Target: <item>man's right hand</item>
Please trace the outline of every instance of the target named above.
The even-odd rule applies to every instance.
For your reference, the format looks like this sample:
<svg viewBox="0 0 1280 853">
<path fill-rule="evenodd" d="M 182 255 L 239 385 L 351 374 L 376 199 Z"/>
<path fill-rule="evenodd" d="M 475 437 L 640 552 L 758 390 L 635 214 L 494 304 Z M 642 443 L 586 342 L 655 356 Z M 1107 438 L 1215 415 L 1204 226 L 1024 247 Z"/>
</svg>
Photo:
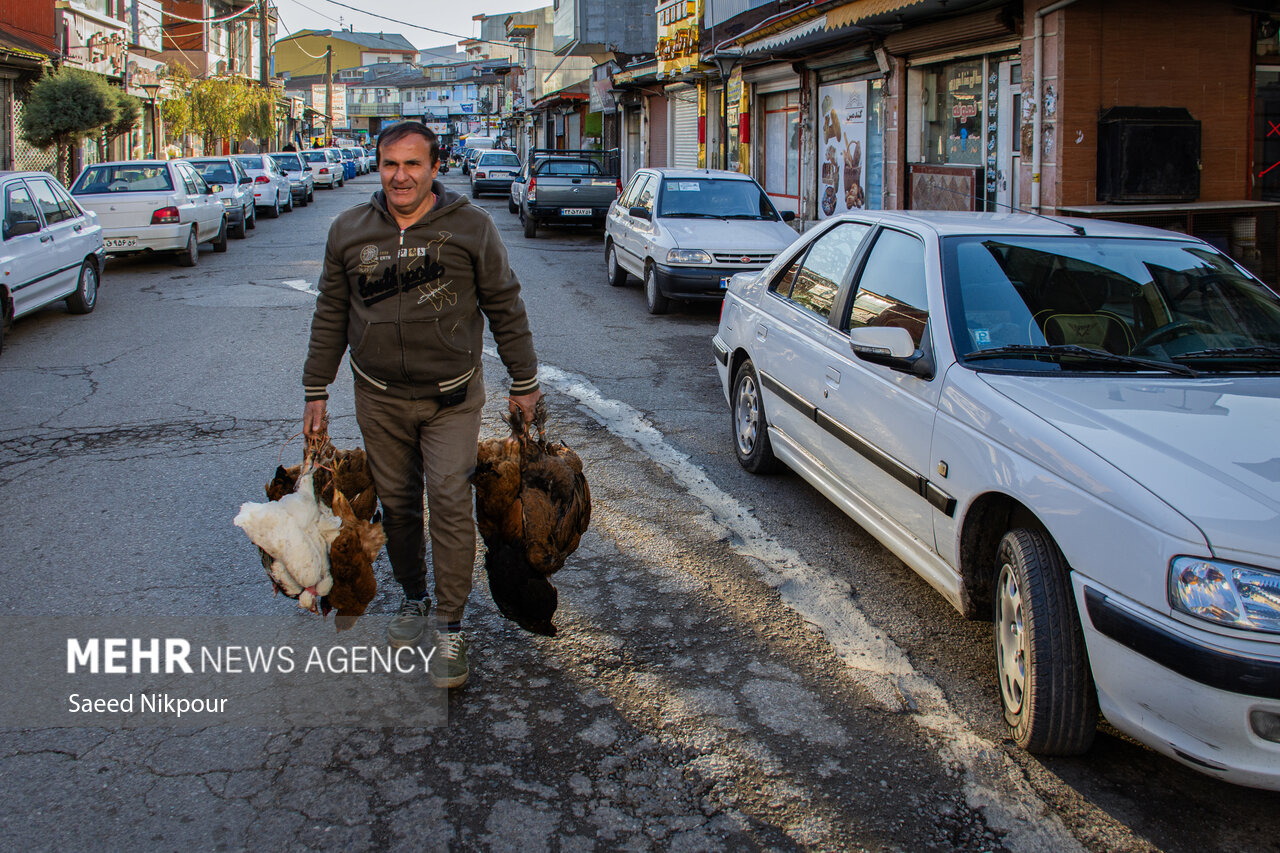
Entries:
<svg viewBox="0 0 1280 853">
<path fill-rule="evenodd" d="M 310 438 L 317 437 L 324 430 L 327 405 L 327 400 L 313 400 L 306 403 L 304 408 L 303 431 L 304 437 Z"/>
</svg>

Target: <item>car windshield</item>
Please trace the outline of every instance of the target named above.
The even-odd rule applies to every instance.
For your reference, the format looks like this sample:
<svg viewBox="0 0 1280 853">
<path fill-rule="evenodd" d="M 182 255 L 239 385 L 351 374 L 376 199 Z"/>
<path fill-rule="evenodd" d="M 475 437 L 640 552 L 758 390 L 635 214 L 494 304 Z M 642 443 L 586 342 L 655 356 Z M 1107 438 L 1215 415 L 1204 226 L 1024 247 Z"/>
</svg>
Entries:
<svg viewBox="0 0 1280 853">
<path fill-rule="evenodd" d="M 242 156 L 237 156 L 233 158 L 242 165 L 245 169 L 254 169 L 260 171 L 264 170 L 260 155 L 244 155 Z"/>
<path fill-rule="evenodd" d="M 753 219 L 778 220 L 779 216 L 767 196 L 754 181 L 707 178 L 663 178 L 658 209 L 659 217 L 683 218 Z"/>
<path fill-rule="evenodd" d="M 298 171 L 302 169 L 302 164 L 297 154 L 287 153 L 289 154 L 275 154 L 271 155 L 274 161 L 283 169 Z"/>
<path fill-rule="evenodd" d="M 480 164 L 491 167 L 498 166 L 507 166 L 515 168 L 519 168 L 521 164 L 518 156 L 512 153 L 504 152 L 491 152 L 483 155 L 480 161 Z"/>
<path fill-rule="evenodd" d="M 302 156 L 309 162 L 314 163 L 327 163 L 327 157 L 325 153 L 326 152 L 313 150 L 311 151 L 304 152 Z"/>
<path fill-rule="evenodd" d="M 231 167 L 227 162 L 221 161 L 208 162 L 192 161 L 192 165 L 208 184 L 237 184 L 237 179 Z"/>
<path fill-rule="evenodd" d="M 1024 371 L 1116 370 L 1165 368 L 1188 375 L 1209 371 L 1280 371 L 1280 298 L 1272 289 L 1247 275 L 1223 255 L 1205 244 L 1170 240 L 1069 237 L 998 237 L 953 237 L 943 241 L 944 284 L 955 352 L 976 368 Z"/>
<path fill-rule="evenodd" d="M 85 194 L 170 191 L 174 188 L 167 169 L 164 165 L 128 164 L 104 165 L 88 166 L 77 180 L 71 191 L 74 194 Z"/>
</svg>

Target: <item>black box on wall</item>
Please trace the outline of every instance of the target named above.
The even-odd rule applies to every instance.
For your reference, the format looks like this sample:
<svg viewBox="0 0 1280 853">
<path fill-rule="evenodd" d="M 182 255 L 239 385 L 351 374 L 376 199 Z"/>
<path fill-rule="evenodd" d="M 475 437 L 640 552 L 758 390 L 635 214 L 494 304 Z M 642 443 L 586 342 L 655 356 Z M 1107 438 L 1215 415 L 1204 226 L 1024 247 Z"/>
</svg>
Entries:
<svg viewBox="0 0 1280 853">
<path fill-rule="evenodd" d="M 1112 107 L 1103 112 L 1099 121 L 1097 172 L 1097 201 L 1104 203 L 1134 203 L 1189 202 L 1198 199 L 1200 191 L 1201 124 L 1185 108 L 1163 107 Z"/>
</svg>

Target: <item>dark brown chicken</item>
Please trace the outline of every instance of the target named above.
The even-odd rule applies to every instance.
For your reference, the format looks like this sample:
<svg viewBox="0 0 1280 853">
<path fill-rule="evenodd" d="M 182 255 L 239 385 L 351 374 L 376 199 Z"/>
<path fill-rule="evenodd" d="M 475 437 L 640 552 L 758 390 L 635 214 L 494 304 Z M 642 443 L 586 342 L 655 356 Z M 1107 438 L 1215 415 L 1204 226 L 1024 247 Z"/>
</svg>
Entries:
<svg viewBox="0 0 1280 853">
<path fill-rule="evenodd" d="M 547 577 L 560 569 L 578 545 L 590 522 L 590 493 L 579 456 L 562 443 L 545 441 L 546 400 L 540 400 L 534 417 L 535 434 L 525 427 L 518 412 L 510 416 L 511 436 L 487 439 L 479 443 L 474 476 L 478 527 L 487 547 L 485 562 L 491 594 L 502 615 L 532 632 L 549 636 L 557 633 L 552 618 L 558 605 L 558 593 Z"/>
<path fill-rule="evenodd" d="M 376 581 L 373 569 L 373 563 L 386 540 L 381 524 L 359 519 L 340 489 L 333 491 L 332 508 L 343 524 L 329 551 L 333 587 L 320 605 L 326 610 L 330 607 L 336 610 L 335 623 L 339 631 L 351 628 L 376 594 Z"/>
</svg>

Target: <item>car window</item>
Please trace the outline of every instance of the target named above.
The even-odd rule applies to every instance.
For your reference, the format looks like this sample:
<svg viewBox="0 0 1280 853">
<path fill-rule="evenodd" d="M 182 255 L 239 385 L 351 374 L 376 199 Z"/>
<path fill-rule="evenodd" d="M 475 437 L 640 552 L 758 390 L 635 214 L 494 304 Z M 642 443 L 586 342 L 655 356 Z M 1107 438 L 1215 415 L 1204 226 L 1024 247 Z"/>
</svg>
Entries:
<svg viewBox="0 0 1280 853">
<path fill-rule="evenodd" d="M 654 206 L 655 197 L 660 178 L 656 175 L 650 175 L 643 187 L 637 196 L 634 206 L 642 207 L 651 212 Z"/>
<path fill-rule="evenodd" d="M 4 231 L 8 232 L 18 221 L 33 220 L 39 221 L 39 216 L 35 205 L 27 188 L 21 183 L 11 184 L 6 193 L 5 206 Z"/>
<path fill-rule="evenodd" d="M 87 167 L 72 187 L 72 195 L 114 192 L 141 192 L 172 191 L 174 187 L 167 168 L 163 165 L 155 164 L 125 164 L 94 165 Z"/>
<path fill-rule="evenodd" d="M 176 163 L 175 168 L 188 194 L 193 195 L 198 195 L 201 191 L 202 187 L 198 181 L 198 177 L 192 167 L 186 163 Z"/>
<path fill-rule="evenodd" d="M 257 155 L 244 155 L 233 158 L 248 170 L 262 171 L 263 167 L 261 157 Z"/>
<path fill-rule="evenodd" d="M 601 174 L 600 167 L 596 163 L 586 160 L 550 160 L 541 164 L 537 169 L 537 175 L 542 176 L 560 176 L 573 177 L 592 176 Z"/>
<path fill-rule="evenodd" d="M 47 224 L 52 225 L 68 218 L 65 209 L 61 206 L 48 183 L 42 180 L 32 180 L 28 183 L 35 201 L 44 217 Z"/>
<path fill-rule="evenodd" d="M 307 162 L 316 163 L 322 163 L 326 162 L 326 158 L 323 152 L 317 151 L 307 151 L 302 155 L 306 160 Z"/>
<path fill-rule="evenodd" d="M 489 167 L 498 166 L 519 167 L 521 164 L 518 156 L 508 152 L 489 152 L 482 155 L 480 162 Z"/>
<path fill-rule="evenodd" d="M 770 290 L 801 308 L 825 319 L 830 317 L 838 291 L 847 278 L 859 248 L 870 230 L 866 224 L 849 222 L 838 225 L 817 238 L 802 257 L 793 262 L 784 273 L 771 284 Z"/>
<path fill-rule="evenodd" d="M 301 162 L 296 154 L 273 154 L 271 156 L 274 161 L 283 168 L 295 171 L 302 170 Z"/>
<path fill-rule="evenodd" d="M 714 217 L 732 219 L 762 219 L 775 220 L 779 218 L 767 196 L 755 182 L 750 180 L 668 178 L 662 181 L 658 215 L 676 218 L 699 218 Z"/>
<path fill-rule="evenodd" d="M 640 172 L 633 176 L 625 189 L 619 200 L 619 206 L 625 209 L 627 209 L 635 204 L 635 199 L 638 195 L 641 188 L 649 176 L 647 173 Z"/>
<path fill-rule="evenodd" d="M 917 348 L 921 345 L 928 316 L 924 247 L 920 240 L 902 232 L 886 229 L 876 239 L 859 276 L 856 293 L 842 327 L 846 329 L 868 326 L 902 327 L 909 331 Z"/>
<path fill-rule="evenodd" d="M 192 166 L 207 182 L 228 185 L 237 184 L 237 178 L 229 161 L 215 161 L 213 162 L 193 162 Z"/>
<path fill-rule="evenodd" d="M 74 219 L 83 215 L 83 211 L 58 182 L 52 179 L 44 178 L 39 181 L 48 187 L 55 197 L 63 214 L 63 219 Z"/>
</svg>

